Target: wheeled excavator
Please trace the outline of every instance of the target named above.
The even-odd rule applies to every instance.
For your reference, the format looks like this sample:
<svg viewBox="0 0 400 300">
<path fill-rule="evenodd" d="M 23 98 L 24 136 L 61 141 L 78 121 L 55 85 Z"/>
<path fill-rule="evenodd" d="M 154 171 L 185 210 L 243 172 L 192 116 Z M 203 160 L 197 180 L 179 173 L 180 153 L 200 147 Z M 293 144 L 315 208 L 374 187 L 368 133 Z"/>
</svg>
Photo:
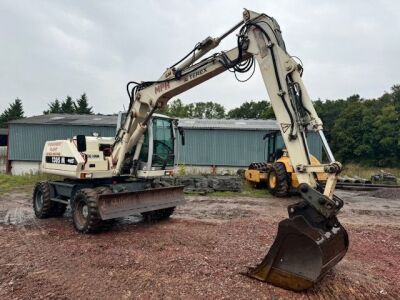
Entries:
<svg viewBox="0 0 400 300">
<path fill-rule="evenodd" d="M 124 123 L 114 138 L 89 137 L 80 135 L 67 140 L 49 141 L 45 144 L 41 168 L 43 172 L 65 176 L 65 181 L 39 182 L 34 189 L 33 204 L 36 216 L 40 218 L 60 214 L 66 204 L 71 205 L 74 225 L 78 231 L 87 233 L 96 231 L 109 220 L 137 213 L 146 214 L 157 220 L 168 218 L 176 206 L 184 202 L 182 187 L 156 186 L 151 178 L 168 174 L 168 155 L 161 158 L 153 151 L 156 146 L 164 147 L 165 153 L 173 153 L 172 145 L 165 140 L 149 136 L 147 161 L 143 161 L 141 154 L 145 147 L 144 133 L 148 130 L 154 131 L 155 111 L 165 106 L 171 98 L 200 84 L 227 70 L 236 74 L 250 71 L 258 63 L 291 162 L 299 182 L 299 191 L 302 201 L 288 207 L 289 217 L 279 223 L 276 239 L 262 262 L 256 268 L 248 270 L 247 275 L 283 288 L 299 291 L 309 288 L 344 257 L 349 245 L 347 233 L 336 217 L 344 202 L 334 194 L 337 177 L 342 168 L 341 164 L 335 160 L 323 133 L 321 121 L 317 115 L 302 80 L 303 68 L 286 50 L 280 27 L 273 17 L 244 9 L 243 19 L 218 38 L 208 37 L 198 44 L 184 57 L 165 71 L 157 81 L 128 82 L 127 87 L 130 103 Z M 318 133 L 329 159 L 329 164 L 312 165 L 306 139 L 306 133 L 310 128 Z M 221 40 L 237 30 L 237 47 L 204 57 L 209 52 L 218 46 Z M 317 183 L 316 173 L 325 173 L 327 179 L 323 188 Z M 170 132 L 173 124 L 166 119 L 160 127 L 166 132 Z M 155 166 L 155 161 L 162 162 Z"/>
</svg>

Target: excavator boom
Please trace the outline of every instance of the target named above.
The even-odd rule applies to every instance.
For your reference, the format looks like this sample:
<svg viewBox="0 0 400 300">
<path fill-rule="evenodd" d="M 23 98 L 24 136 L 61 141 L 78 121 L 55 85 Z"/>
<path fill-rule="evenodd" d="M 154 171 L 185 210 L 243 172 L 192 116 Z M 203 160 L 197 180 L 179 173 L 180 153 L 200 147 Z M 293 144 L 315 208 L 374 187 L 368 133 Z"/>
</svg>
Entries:
<svg viewBox="0 0 400 300">
<path fill-rule="evenodd" d="M 343 205 L 343 201 L 334 195 L 337 177 L 343 166 L 335 159 L 324 136 L 322 123 L 317 114 L 301 78 L 303 69 L 287 51 L 278 23 L 270 16 L 245 10 L 241 21 L 218 38 L 209 37 L 199 43 L 188 55 L 165 71 L 158 81 L 138 83 L 131 90 L 128 83 L 128 92 L 131 102 L 125 125 L 118 134 L 112 155 L 115 175 L 119 173 L 122 159 L 126 152 L 137 145 L 146 128 L 147 120 L 158 107 L 163 107 L 172 97 L 190 89 L 229 69 L 238 72 L 248 72 L 257 60 L 292 166 L 297 174 L 302 201 L 288 208 L 289 217 L 280 222 L 277 237 L 269 252 L 259 266 L 249 271 L 248 276 L 285 288 L 298 291 L 306 289 L 322 278 L 325 273 L 342 259 L 348 249 L 348 235 L 335 216 Z M 306 140 L 307 130 L 314 130 L 319 134 L 329 160 L 328 164 L 313 165 Z M 237 47 L 225 52 L 216 53 L 203 59 L 208 52 L 217 47 L 221 40 L 239 28 Z M 327 178 L 324 190 L 318 183 L 316 173 L 325 173 Z"/>
</svg>

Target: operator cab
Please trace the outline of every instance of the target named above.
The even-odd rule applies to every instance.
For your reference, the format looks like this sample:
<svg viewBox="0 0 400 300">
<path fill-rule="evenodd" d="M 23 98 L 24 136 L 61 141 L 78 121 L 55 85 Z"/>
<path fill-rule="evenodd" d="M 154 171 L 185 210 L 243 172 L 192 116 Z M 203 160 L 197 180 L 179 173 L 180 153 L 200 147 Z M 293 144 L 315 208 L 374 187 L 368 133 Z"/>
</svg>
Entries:
<svg viewBox="0 0 400 300">
<path fill-rule="evenodd" d="M 266 156 L 265 159 L 267 162 L 272 163 L 276 161 L 281 157 L 288 157 L 288 153 L 286 148 L 282 137 L 279 130 L 274 130 L 268 132 L 264 135 L 263 140 L 265 140 L 266 145 L 265 146 L 265 151 L 264 155 Z"/>
<path fill-rule="evenodd" d="M 176 138 L 175 134 L 176 124 L 176 120 L 167 116 L 159 114 L 153 114 L 148 124 L 147 130 L 144 135 L 144 141 L 140 153 L 138 161 L 134 162 L 133 157 L 136 149 L 136 145 L 130 152 L 126 154 L 123 165 L 122 171 L 122 175 L 128 175 L 135 174 L 141 177 L 153 177 L 167 175 L 171 175 L 174 169 L 176 152 Z M 124 123 L 126 114 L 124 111 L 119 113 L 117 131 Z"/>
</svg>

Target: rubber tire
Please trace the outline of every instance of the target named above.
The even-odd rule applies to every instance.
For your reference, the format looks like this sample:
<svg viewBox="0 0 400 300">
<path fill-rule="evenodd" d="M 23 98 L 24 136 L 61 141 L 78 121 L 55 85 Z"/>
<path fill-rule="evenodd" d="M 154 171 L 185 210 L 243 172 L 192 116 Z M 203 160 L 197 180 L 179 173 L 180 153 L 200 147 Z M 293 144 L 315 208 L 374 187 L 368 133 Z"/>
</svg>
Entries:
<svg viewBox="0 0 400 300">
<path fill-rule="evenodd" d="M 155 222 L 165 220 L 169 218 L 173 213 L 175 209 L 175 207 L 170 207 L 168 208 L 157 210 L 146 212 L 141 213 L 145 222 Z"/>
<path fill-rule="evenodd" d="M 87 234 L 90 233 L 95 233 L 99 231 L 102 227 L 102 221 L 100 215 L 98 211 L 97 200 L 98 192 L 94 189 L 89 188 L 85 188 L 78 191 L 74 198 L 72 210 L 72 214 L 74 227 L 78 232 Z M 85 204 L 87 207 L 87 216 L 85 217 L 83 213 L 83 208 Z"/>
<path fill-rule="evenodd" d="M 268 191 L 273 195 L 277 197 L 285 197 L 289 195 L 289 185 L 288 174 L 287 172 L 284 164 L 279 162 L 274 162 L 276 163 L 273 163 L 270 170 L 268 174 L 267 187 Z M 276 176 L 277 181 L 275 187 L 270 186 L 270 176 L 272 175 Z"/>
<path fill-rule="evenodd" d="M 51 201 L 51 189 L 50 184 L 46 181 L 41 181 L 35 184 L 32 200 L 33 204 L 33 209 L 36 217 L 40 219 L 43 219 L 48 218 L 53 216 L 53 212 L 54 204 L 55 202 Z M 41 207 L 38 207 L 36 199 L 39 195 L 37 194 L 41 193 L 42 195 L 42 203 Z"/>
</svg>

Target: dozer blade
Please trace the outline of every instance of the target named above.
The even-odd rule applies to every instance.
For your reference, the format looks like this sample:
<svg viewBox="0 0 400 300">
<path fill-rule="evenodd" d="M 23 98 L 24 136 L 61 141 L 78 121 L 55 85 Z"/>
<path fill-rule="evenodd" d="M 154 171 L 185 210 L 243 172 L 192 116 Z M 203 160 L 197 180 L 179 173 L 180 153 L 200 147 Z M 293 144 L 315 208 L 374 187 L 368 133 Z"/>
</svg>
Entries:
<svg viewBox="0 0 400 300">
<path fill-rule="evenodd" d="M 265 281 L 276 286 L 295 291 L 301 291 L 310 288 L 318 281 L 335 265 L 343 258 L 347 251 L 349 243 L 347 232 L 340 224 L 335 217 L 328 222 L 321 219 L 316 216 L 314 220 L 311 214 L 300 215 L 292 216 L 284 220 L 279 223 L 278 232 L 275 240 L 269 251 L 261 263 L 255 269 L 250 269 L 247 275 L 258 280 Z M 301 205 L 305 206 L 303 202 Z"/>
<path fill-rule="evenodd" d="M 103 194 L 98 196 L 98 208 L 102 220 L 110 219 L 128 216 L 133 214 L 157 210 L 167 208 L 174 207 L 185 202 L 184 201 L 183 190 L 184 186 L 176 186 L 170 187 L 155 188 L 131 192 L 125 192 L 110 194 Z"/>
</svg>

